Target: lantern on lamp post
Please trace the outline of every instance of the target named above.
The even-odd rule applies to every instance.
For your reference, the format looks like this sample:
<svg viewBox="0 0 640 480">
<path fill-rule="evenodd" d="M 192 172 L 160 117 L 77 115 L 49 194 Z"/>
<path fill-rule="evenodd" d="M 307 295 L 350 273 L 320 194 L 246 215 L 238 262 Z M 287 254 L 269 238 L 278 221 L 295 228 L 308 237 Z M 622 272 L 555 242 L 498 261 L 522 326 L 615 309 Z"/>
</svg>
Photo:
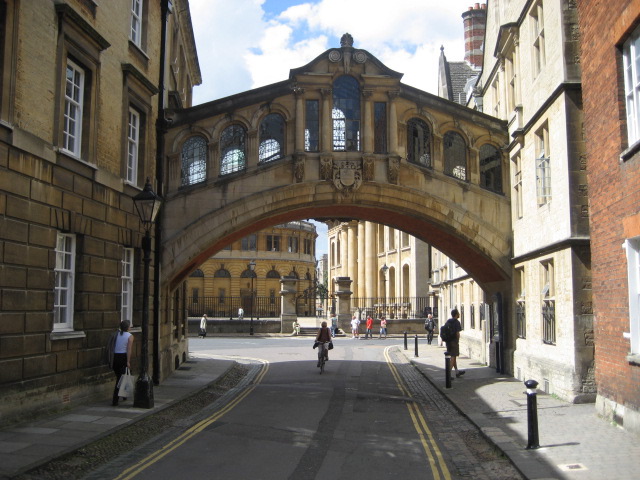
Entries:
<svg viewBox="0 0 640 480">
<path fill-rule="evenodd" d="M 147 408 L 154 408 L 153 385 L 148 373 L 148 347 L 149 325 L 149 272 L 151 248 L 151 236 L 150 231 L 161 205 L 161 198 L 153 192 L 149 178 L 147 178 L 144 188 L 139 194 L 132 198 L 145 232 L 142 242 L 144 268 L 143 285 L 142 331 L 140 374 L 136 382 L 134 394 L 134 407 Z"/>
</svg>

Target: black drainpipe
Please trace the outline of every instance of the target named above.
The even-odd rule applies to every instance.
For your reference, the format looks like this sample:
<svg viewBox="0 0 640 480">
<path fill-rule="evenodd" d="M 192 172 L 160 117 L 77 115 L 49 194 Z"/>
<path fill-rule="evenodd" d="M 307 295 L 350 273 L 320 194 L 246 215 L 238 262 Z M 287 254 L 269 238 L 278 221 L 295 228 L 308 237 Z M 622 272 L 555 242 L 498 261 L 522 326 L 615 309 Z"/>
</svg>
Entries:
<svg viewBox="0 0 640 480">
<path fill-rule="evenodd" d="M 160 198 L 164 196 L 163 180 L 164 176 L 164 145 L 165 123 L 164 119 L 165 67 L 168 16 L 173 8 L 172 0 L 160 0 L 161 6 L 161 42 L 158 89 L 158 115 L 156 123 L 156 191 Z M 160 281 L 161 249 L 162 215 L 159 215 L 155 225 L 155 252 L 153 306 L 153 368 L 152 379 L 154 384 L 158 385 L 160 380 L 160 293 Z"/>
</svg>

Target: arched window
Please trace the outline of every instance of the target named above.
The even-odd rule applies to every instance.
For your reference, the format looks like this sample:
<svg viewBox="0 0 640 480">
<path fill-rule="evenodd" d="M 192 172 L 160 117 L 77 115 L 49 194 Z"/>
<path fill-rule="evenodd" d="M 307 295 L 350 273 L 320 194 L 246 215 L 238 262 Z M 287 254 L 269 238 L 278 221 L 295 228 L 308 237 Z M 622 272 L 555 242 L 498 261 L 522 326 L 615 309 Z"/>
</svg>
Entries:
<svg viewBox="0 0 640 480">
<path fill-rule="evenodd" d="M 428 167 L 432 167 L 431 154 L 431 132 L 427 123 L 420 119 L 416 118 L 411 118 L 407 124 L 407 161 Z"/>
<path fill-rule="evenodd" d="M 483 188 L 498 193 L 502 193 L 502 170 L 501 166 L 502 162 L 501 155 L 498 149 L 492 145 L 486 144 L 481 146 L 479 153 L 480 185 Z"/>
<path fill-rule="evenodd" d="M 207 151 L 207 143 L 206 139 L 200 136 L 193 136 L 186 140 L 182 148 L 181 177 L 181 185 L 186 186 L 205 181 L 206 177 Z"/>
<path fill-rule="evenodd" d="M 247 268 L 241 274 L 241 278 L 257 278 L 256 272 Z"/>
<path fill-rule="evenodd" d="M 196 269 L 195 271 L 190 274 L 190 277 L 196 278 L 200 277 L 204 277 L 204 274 L 202 270 L 200 269 Z"/>
<path fill-rule="evenodd" d="M 261 122 L 259 132 L 259 162 L 267 162 L 279 159 L 283 157 L 284 139 L 285 124 L 284 119 L 280 114 L 274 113 L 266 116 Z"/>
<path fill-rule="evenodd" d="M 269 279 L 280 279 L 281 277 L 281 276 L 277 270 L 273 269 L 268 272 L 267 273 L 266 278 Z"/>
<path fill-rule="evenodd" d="M 288 278 L 294 278 L 299 279 L 299 275 L 294 269 L 288 274 Z"/>
<path fill-rule="evenodd" d="M 466 144 L 462 136 L 456 132 L 450 131 L 444 135 L 444 173 L 462 180 L 467 180 L 466 171 L 467 158 L 466 151 Z"/>
<path fill-rule="evenodd" d="M 229 271 L 224 268 L 219 268 L 214 274 L 214 278 L 231 278 L 231 275 Z"/>
<path fill-rule="evenodd" d="M 361 119 L 360 108 L 360 90 L 359 85 L 356 79 L 350 76 L 344 75 L 335 80 L 333 86 L 333 108 L 332 112 L 333 126 L 333 151 L 360 151 L 360 123 Z"/>
<path fill-rule="evenodd" d="M 246 131 L 241 125 L 231 125 L 223 130 L 220 139 L 221 162 L 220 169 L 220 174 L 223 175 L 239 171 L 244 169 L 246 165 Z"/>
</svg>

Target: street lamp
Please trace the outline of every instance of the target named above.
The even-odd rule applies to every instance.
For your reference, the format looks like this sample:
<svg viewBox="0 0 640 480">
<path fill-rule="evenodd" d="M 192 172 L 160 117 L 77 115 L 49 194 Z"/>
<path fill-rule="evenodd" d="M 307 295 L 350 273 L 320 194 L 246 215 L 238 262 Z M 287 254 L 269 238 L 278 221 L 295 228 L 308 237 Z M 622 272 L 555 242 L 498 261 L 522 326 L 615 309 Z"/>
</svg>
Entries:
<svg viewBox="0 0 640 480">
<path fill-rule="evenodd" d="M 148 374 L 148 334 L 149 312 L 149 271 L 151 247 L 151 240 L 150 229 L 154 222 L 161 204 L 161 199 L 153 191 L 148 177 L 143 190 L 132 199 L 145 231 L 145 235 L 142 240 L 144 269 L 143 290 L 142 333 L 141 359 L 140 366 L 140 375 L 136 383 L 134 394 L 134 407 L 147 408 L 154 408 L 153 385 Z"/>
<path fill-rule="evenodd" d="M 383 315 L 386 315 L 386 288 L 387 272 L 389 268 L 385 263 L 381 269 L 382 270 L 383 278 Z"/>
<path fill-rule="evenodd" d="M 255 260 L 251 260 L 248 265 L 248 268 L 251 273 L 251 306 L 250 329 L 250 335 L 254 335 L 253 327 L 254 305 L 254 285 L 255 269 L 256 265 Z"/>
</svg>

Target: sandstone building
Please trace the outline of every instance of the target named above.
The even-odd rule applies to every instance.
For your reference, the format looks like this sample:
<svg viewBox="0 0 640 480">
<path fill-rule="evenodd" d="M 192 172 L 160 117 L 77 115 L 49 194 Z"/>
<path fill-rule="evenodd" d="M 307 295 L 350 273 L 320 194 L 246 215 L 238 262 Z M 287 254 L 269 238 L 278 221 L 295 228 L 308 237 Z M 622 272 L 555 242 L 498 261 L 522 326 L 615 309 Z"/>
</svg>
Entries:
<svg viewBox="0 0 640 480">
<path fill-rule="evenodd" d="M 499 2 L 490 0 L 488 4 L 483 67 L 476 89 L 484 112 L 507 121 L 511 141 L 506 149 L 510 162 L 509 190 L 512 208 L 513 242 L 513 300 L 509 309 L 509 321 L 497 335 L 516 339 L 513 355 L 513 374 L 520 379 L 536 378 L 544 391 L 578 402 L 595 400 L 593 322 L 591 292 L 591 263 L 585 151 L 581 92 L 582 88 L 579 49 L 579 32 L 576 2 L 569 0 L 548 0 Z M 470 103 L 478 108 L 478 102 L 472 99 Z"/>
<path fill-rule="evenodd" d="M 38 411 L 57 408 L 112 389 L 113 375 L 103 357 L 108 337 L 123 319 L 132 320 L 136 361 L 140 357 L 141 337 L 142 272 L 140 247 L 143 231 L 132 201 L 150 177 L 153 189 L 162 196 L 161 168 L 157 158 L 159 112 L 168 107 L 190 107 L 192 86 L 200 82 L 200 73 L 187 1 L 115 0 L 104 2 L 85 0 L 28 1 L 2 0 L 0 4 L 0 58 L 3 64 L 0 86 L 0 388 L 4 394 L 0 414 L 2 422 Z M 172 303 L 152 306 L 149 350 L 154 381 L 162 380 L 183 360 L 186 349 L 183 321 L 171 315 Z M 157 278 L 156 257 L 152 264 L 152 278 Z"/>
<path fill-rule="evenodd" d="M 187 305 L 189 316 L 200 316 L 205 313 L 212 318 L 230 319 L 237 316 L 238 309 L 242 307 L 246 316 L 253 314 L 258 317 L 280 318 L 280 278 L 285 277 L 296 278 L 297 313 L 302 316 L 312 316 L 316 314 L 315 295 L 316 276 L 315 259 L 315 247 L 317 235 L 315 225 L 305 221 L 297 221 L 279 225 L 251 234 L 227 246 L 206 261 L 190 275 L 187 281 Z"/>
</svg>

